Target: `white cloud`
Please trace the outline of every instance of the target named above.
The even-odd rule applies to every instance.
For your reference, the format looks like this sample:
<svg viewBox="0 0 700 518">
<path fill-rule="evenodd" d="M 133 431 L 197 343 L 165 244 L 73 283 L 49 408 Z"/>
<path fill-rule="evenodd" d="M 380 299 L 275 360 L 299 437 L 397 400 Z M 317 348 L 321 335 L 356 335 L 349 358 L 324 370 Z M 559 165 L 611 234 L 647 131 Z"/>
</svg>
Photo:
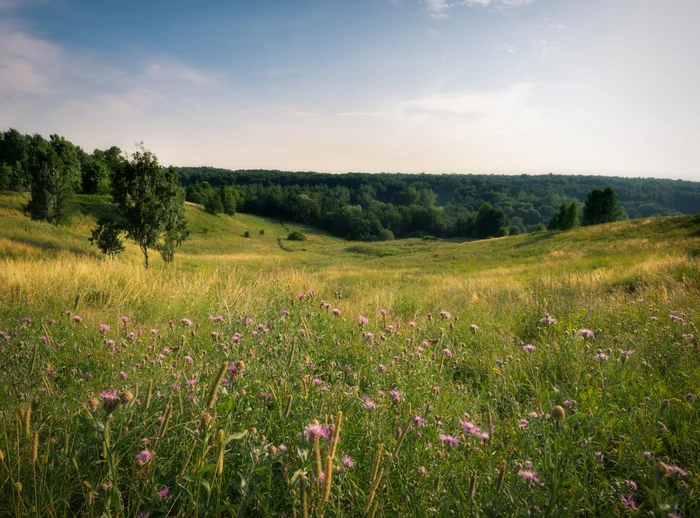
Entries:
<svg viewBox="0 0 700 518">
<path fill-rule="evenodd" d="M 456 135 L 483 137 L 510 134 L 534 129 L 539 126 L 541 119 L 539 111 L 529 105 L 528 101 L 532 96 L 538 84 L 522 82 L 511 85 L 508 89 L 499 91 L 467 91 L 456 93 L 440 93 L 400 102 L 407 113 L 430 119 L 437 119 L 439 123 L 457 131 Z"/>
<path fill-rule="evenodd" d="M 469 6 L 479 5 L 484 7 L 492 5 L 502 7 L 515 7 L 523 5 L 530 4 L 536 0 L 463 0 L 462 3 Z"/>
<path fill-rule="evenodd" d="M 430 16 L 435 19 L 443 19 L 448 17 L 447 10 L 450 6 L 445 0 L 424 0 L 426 7 L 430 13 Z"/>
</svg>

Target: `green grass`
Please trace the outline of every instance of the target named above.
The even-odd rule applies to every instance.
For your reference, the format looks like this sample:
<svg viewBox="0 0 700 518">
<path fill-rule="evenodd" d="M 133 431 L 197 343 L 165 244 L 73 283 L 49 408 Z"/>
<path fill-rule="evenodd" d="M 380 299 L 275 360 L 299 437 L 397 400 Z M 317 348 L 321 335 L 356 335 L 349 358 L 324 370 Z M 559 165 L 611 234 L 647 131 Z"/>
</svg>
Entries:
<svg viewBox="0 0 700 518">
<path fill-rule="evenodd" d="M 186 209 L 192 233 L 170 267 L 158 261 L 148 272 L 133 244 L 117 260 L 104 260 L 86 240 L 97 216 L 110 209 L 100 197 L 77 197 L 78 212 L 69 228 L 31 222 L 22 212 L 22 195 L 0 194 L 0 462 L 0 516 L 280 516 L 321 516 L 647 516 L 700 516 L 700 414 L 696 397 L 700 381 L 700 341 L 695 327 L 700 315 L 700 217 L 662 218 L 472 242 L 408 240 L 377 243 L 347 243 L 313 229 L 247 215 L 213 216 L 190 204 Z M 335 454 L 329 439 L 311 440 L 302 431 L 337 423 L 339 410 L 344 414 Z M 329 456 L 333 474 L 327 501 L 318 479 Z M 309 239 L 301 243 L 285 240 L 291 230 L 301 230 Z M 217 376 L 223 364 L 238 366 L 218 385 Z M 550 416 L 557 405 L 565 407 L 566 418 L 558 422 Z M 99 395 L 113 389 L 122 399 L 111 404 Z M 623 500 L 630 495 L 639 511 L 625 510 Z M 155 454 L 147 463 L 137 460 L 144 449 Z M 539 482 L 527 483 L 525 471 L 535 471 Z M 440 438 L 446 434 L 459 442 L 454 448 Z M 557 318 L 557 324 L 540 323 L 545 314 Z M 666 476 L 664 465 L 685 470 Z M 584 338 L 579 329 L 592 329 L 594 337 Z"/>
</svg>

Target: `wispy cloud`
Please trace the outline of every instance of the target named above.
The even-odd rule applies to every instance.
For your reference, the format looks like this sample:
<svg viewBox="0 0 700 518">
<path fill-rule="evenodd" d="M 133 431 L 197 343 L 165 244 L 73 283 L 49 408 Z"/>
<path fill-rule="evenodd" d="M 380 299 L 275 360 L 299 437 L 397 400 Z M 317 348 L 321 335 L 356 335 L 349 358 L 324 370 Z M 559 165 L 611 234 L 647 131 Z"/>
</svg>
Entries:
<svg viewBox="0 0 700 518">
<path fill-rule="evenodd" d="M 450 6 L 445 0 L 424 0 L 425 5 L 430 14 L 431 17 L 435 19 L 443 19 L 448 17 L 447 11 Z"/>
<path fill-rule="evenodd" d="M 473 6 L 479 5 L 484 7 L 494 5 L 492 6 L 509 7 L 516 7 L 532 3 L 536 0 L 462 0 L 462 3 L 466 5 Z"/>
<path fill-rule="evenodd" d="M 403 108 L 410 113 L 431 117 L 437 117 L 442 123 L 462 131 L 471 136 L 493 136 L 534 129 L 539 125 L 541 118 L 539 111 L 528 104 L 538 83 L 521 82 L 511 85 L 508 89 L 497 91 L 466 91 L 454 93 L 440 93 L 409 100 L 402 101 Z"/>
</svg>

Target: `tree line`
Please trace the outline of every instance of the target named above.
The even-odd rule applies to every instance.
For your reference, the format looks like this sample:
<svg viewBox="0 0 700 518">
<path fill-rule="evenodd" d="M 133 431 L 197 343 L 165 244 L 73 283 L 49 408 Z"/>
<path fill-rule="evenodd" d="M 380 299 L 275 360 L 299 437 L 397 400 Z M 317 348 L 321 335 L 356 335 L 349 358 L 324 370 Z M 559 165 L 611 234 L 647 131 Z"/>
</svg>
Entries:
<svg viewBox="0 0 700 518">
<path fill-rule="evenodd" d="M 175 248 L 187 235 L 183 200 L 196 203 L 212 214 L 243 212 L 298 222 L 322 228 L 337 236 L 353 240 L 389 240 L 402 237 L 489 238 L 547 229 L 566 230 L 580 224 L 594 224 L 636 217 L 700 212 L 700 183 L 668 180 L 549 175 L 433 175 L 289 172 L 262 170 L 230 170 L 205 167 L 162 167 L 154 155 L 141 147 L 129 157 L 116 146 L 87 153 L 61 136 L 24 135 L 12 129 L 0 133 L 0 189 L 24 190 L 32 193 L 26 209 L 33 219 L 62 224 L 70 218 L 73 194 L 111 195 L 113 211 L 99 220 L 91 240 L 109 255 L 121 252 L 124 237 L 133 239 L 140 247 L 148 264 L 150 250 L 158 250 L 166 261 L 171 260 Z"/>
</svg>

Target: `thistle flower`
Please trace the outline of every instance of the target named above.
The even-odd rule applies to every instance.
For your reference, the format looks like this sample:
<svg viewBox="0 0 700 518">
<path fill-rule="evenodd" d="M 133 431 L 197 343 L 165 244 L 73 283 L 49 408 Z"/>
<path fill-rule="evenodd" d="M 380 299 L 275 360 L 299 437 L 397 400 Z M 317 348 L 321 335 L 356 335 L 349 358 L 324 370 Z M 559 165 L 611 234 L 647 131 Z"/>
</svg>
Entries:
<svg viewBox="0 0 700 518">
<path fill-rule="evenodd" d="M 99 329 L 100 327 L 100 332 L 104 334 L 105 333 L 109 331 L 110 331 L 110 326 L 106 324 L 100 324 Z"/>
<path fill-rule="evenodd" d="M 517 473 L 527 484 L 536 483 L 540 482 L 537 471 L 527 470 L 521 470 Z"/>
<path fill-rule="evenodd" d="M 621 501 L 626 511 L 636 511 L 638 510 L 633 499 L 633 495 L 631 494 L 626 494 L 621 497 Z"/>
<path fill-rule="evenodd" d="M 150 462 L 154 454 L 154 453 L 148 450 L 144 450 L 142 451 L 136 455 L 136 463 L 138 466 L 142 466 Z"/>
<path fill-rule="evenodd" d="M 157 493 L 159 497 L 164 499 L 167 498 L 168 494 L 170 493 L 170 489 L 169 487 L 165 487 L 165 488 L 157 492 Z"/>
<path fill-rule="evenodd" d="M 585 339 L 593 338 L 595 333 L 591 330 L 582 328 L 578 330 L 578 335 L 583 337 Z"/>
<path fill-rule="evenodd" d="M 539 322 L 542 323 L 549 325 L 553 325 L 558 323 L 557 319 L 545 314 L 545 316 L 540 319 Z"/>
<path fill-rule="evenodd" d="M 313 437 L 321 437 L 327 440 L 330 436 L 330 431 L 328 425 L 320 425 L 319 420 L 314 420 L 305 427 L 304 432 L 307 440 L 311 441 Z"/>
<path fill-rule="evenodd" d="M 355 467 L 355 460 L 351 457 L 347 455 L 344 455 L 341 459 L 341 463 L 345 469 L 346 471 Z"/>
<path fill-rule="evenodd" d="M 83 318 L 77 315 L 73 317 L 73 319 L 75 323 L 79 323 L 82 322 Z"/>
<path fill-rule="evenodd" d="M 440 316 L 444 319 L 449 319 L 451 318 L 451 314 L 447 311 L 444 310 L 440 311 Z"/>
<path fill-rule="evenodd" d="M 399 391 L 394 389 L 391 389 L 389 393 L 394 403 L 399 403 L 401 399 L 401 395 Z"/>
<path fill-rule="evenodd" d="M 557 421 L 561 421 L 561 420 L 565 419 L 566 415 L 565 411 L 563 407 L 559 405 L 557 405 L 552 409 L 551 413 L 551 417 Z"/>
<path fill-rule="evenodd" d="M 360 325 L 363 326 L 369 323 L 369 319 L 361 315 L 358 318 Z"/>
<path fill-rule="evenodd" d="M 334 308 L 332 311 L 333 314 L 337 316 L 341 314 L 341 312 L 338 308 Z"/>
<path fill-rule="evenodd" d="M 364 400 L 363 405 L 362 404 L 364 410 L 370 411 L 375 410 L 377 406 L 377 404 L 371 400 L 366 396 L 362 399 Z"/>
<path fill-rule="evenodd" d="M 521 347 L 524 352 L 531 352 L 535 350 L 537 348 L 533 345 L 531 344 L 527 344 Z"/>
<path fill-rule="evenodd" d="M 520 429 L 526 429 L 529 424 L 528 420 L 526 419 L 521 419 L 518 421 L 518 425 Z"/>
<path fill-rule="evenodd" d="M 445 434 L 440 434 L 439 436 L 439 440 L 449 447 L 455 447 L 459 445 L 459 439 L 456 437 Z"/>
<path fill-rule="evenodd" d="M 192 320 L 191 320 L 187 318 L 183 318 L 182 320 L 181 318 L 181 323 L 186 327 L 188 327 L 192 325 L 193 324 Z"/>
</svg>

